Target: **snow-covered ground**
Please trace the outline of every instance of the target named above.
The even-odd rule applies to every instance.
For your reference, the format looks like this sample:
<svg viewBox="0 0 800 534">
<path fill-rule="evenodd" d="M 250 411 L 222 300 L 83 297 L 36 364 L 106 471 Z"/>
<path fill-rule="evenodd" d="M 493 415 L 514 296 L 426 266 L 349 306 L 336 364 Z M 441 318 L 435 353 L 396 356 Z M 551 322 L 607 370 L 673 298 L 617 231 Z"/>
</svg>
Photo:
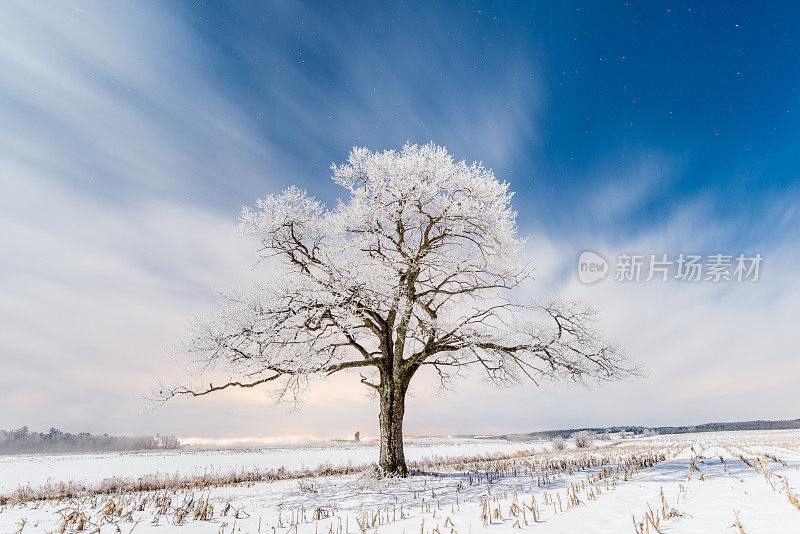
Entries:
<svg viewBox="0 0 800 534">
<path fill-rule="evenodd" d="M 34 532 L 74 530 L 81 524 L 90 531 L 99 527 L 102 532 L 268 532 L 274 534 L 358 534 L 373 533 L 469 534 L 480 531 L 583 532 L 601 533 L 657 532 L 650 523 L 657 523 L 661 532 L 700 533 L 747 533 L 800 532 L 800 431 L 710 433 L 642 438 L 613 442 L 596 442 L 594 449 L 513 454 L 521 444 L 503 444 L 510 458 L 464 462 L 427 462 L 423 473 L 401 480 L 378 480 L 367 474 L 255 483 L 198 489 L 77 498 L 53 502 L 7 505 L 0 512 L 0 532 Z M 409 448 L 409 457 L 453 454 L 501 452 L 500 443 L 480 442 L 431 446 L 427 453 Z M 333 450 L 315 448 L 286 451 L 286 462 L 310 466 L 325 460 L 334 463 Z M 374 459 L 374 448 L 357 448 L 344 460 L 359 464 Z M 114 464 L 103 455 L 92 455 L 108 473 L 114 474 Z M 214 454 L 197 452 L 196 460 L 212 458 L 215 468 L 223 468 Z M 163 464 L 155 457 L 150 465 L 159 470 Z M 0 477 L 6 478 L 7 463 L 0 466 Z M 138 472 L 144 472 L 148 463 L 142 459 Z"/>
<path fill-rule="evenodd" d="M 317 467 L 324 464 L 336 466 L 369 464 L 377 461 L 378 445 L 374 442 L 357 443 L 335 443 L 290 447 L 274 447 L 249 449 L 199 450 L 188 449 L 160 451 L 78 454 L 0 456 L 0 494 L 9 492 L 23 485 L 39 486 L 49 482 L 77 482 L 96 483 L 110 477 L 134 478 L 151 474 L 171 474 L 187 476 L 240 470 L 285 468 L 289 470 Z M 511 442 L 499 440 L 437 439 L 414 439 L 405 444 L 406 458 L 411 461 L 438 456 L 473 455 L 487 453 L 507 453 L 546 447 L 545 442 Z"/>
</svg>

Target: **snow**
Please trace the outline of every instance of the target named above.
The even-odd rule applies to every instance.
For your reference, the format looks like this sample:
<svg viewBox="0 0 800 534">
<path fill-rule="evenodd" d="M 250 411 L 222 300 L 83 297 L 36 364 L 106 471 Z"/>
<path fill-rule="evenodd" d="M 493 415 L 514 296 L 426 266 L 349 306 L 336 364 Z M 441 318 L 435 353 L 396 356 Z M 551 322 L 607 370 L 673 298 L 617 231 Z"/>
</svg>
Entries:
<svg viewBox="0 0 800 534">
<path fill-rule="evenodd" d="M 737 520 L 746 533 L 800 532 L 800 504 L 791 503 L 800 489 L 800 431 L 767 431 L 759 432 L 727 432 L 664 436 L 595 443 L 596 449 L 556 452 L 534 452 L 501 460 L 478 460 L 465 465 L 428 463 L 423 473 L 400 480 L 379 480 L 367 474 L 328 477 L 154 493 L 5 506 L 0 512 L 0 532 L 15 531 L 23 521 L 26 531 L 59 530 L 66 515 L 79 510 L 104 532 L 145 532 L 259 532 L 307 534 L 403 534 L 469 534 L 480 531 L 509 532 L 520 530 L 550 533 L 585 532 L 602 533 L 635 532 L 634 521 L 639 522 L 652 510 L 662 532 L 699 533 L 738 533 Z M 360 446 L 249 451 L 209 451 L 160 455 L 138 455 L 134 464 L 114 463 L 131 455 L 90 455 L 70 458 L 95 473 L 119 474 L 118 467 L 135 465 L 140 472 L 168 465 L 172 471 L 189 467 L 193 461 L 197 469 L 250 465 L 257 460 L 309 466 L 324 461 L 348 461 L 359 463 L 374 460 L 374 447 Z M 512 454 L 530 444 L 483 441 L 453 442 L 408 447 L 409 458 L 496 452 Z M 194 520 L 192 512 L 181 519 L 178 510 L 190 500 L 207 499 L 214 508 L 212 520 Z M 30 458 L 5 458 L 0 466 L 4 487 L 9 487 L 8 468 L 16 462 L 32 466 Z M 153 498 L 166 494 L 172 503 L 167 513 L 158 514 Z M 113 500 L 132 512 L 129 517 L 114 516 L 108 504 Z M 134 509 L 147 496 L 142 510 Z"/>
<path fill-rule="evenodd" d="M 79 454 L 0 456 L 0 494 L 9 492 L 20 486 L 40 486 L 48 482 L 75 482 L 96 483 L 111 477 L 135 478 L 151 474 L 174 474 L 186 476 L 256 469 L 276 469 L 284 466 L 287 470 L 317 467 L 324 464 L 336 466 L 369 464 L 376 462 L 378 455 L 377 441 L 360 444 L 340 444 L 244 449 L 206 450 L 181 450 Z M 509 453 L 538 447 L 536 443 L 509 442 L 502 440 L 470 440 L 416 439 L 405 444 L 406 459 L 410 461 L 437 456 L 456 456 L 489 453 Z"/>
</svg>

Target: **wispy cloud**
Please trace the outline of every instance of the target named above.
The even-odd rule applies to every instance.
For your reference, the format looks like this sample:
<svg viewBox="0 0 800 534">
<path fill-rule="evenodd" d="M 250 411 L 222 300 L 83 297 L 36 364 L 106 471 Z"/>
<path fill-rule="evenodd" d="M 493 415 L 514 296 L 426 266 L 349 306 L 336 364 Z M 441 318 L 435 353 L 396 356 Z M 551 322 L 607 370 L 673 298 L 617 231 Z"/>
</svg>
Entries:
<svg viewBox="0 0 800 534">
<path fill-rule="evenodd" d="M 136 427 L 137 398 L 153 380 L 152 373 L 177 367 L 165 357 L 164 349 L 174 339 L 186 317 L 208 302 L 209 288 L 245 277 L 252 258 L 231 233 L 235 209 L 222 213 L 211 206 L 219 177 L 236 176 L 239 187 L 255 180 L 269 163 L 269 151 L 237 116 L 237 110 L 224 95 L 206 89 L 190 36 L 168 13 L 151 5 L 128 4 L 113 6 L 39 5 L 24 3 L 4 5 L 0 25 L 0 191 L 0 288 L 0 311 L 5 325 L 1 351 L 0 403 L 13 409 L 3 410 L 0 426 L 29 425 L 118 430 Z"/>
</svg>

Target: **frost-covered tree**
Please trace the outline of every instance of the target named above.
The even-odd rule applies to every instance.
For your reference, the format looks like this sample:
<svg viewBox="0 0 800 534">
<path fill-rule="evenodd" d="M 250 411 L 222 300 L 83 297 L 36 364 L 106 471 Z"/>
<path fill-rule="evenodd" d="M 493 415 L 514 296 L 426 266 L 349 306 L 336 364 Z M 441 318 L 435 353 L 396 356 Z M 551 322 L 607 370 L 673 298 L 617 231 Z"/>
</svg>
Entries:
<svg viewBox="0 0 800 534">
<path fill-rule="evenodd" d="M 593 432 L 584 430 L 575 433 L 571 436 L 577 448 L 586 448 L 591 447 L 597 435 Z"/>
<path fill-rule="evenodd" d="M 566 449 L 566 440 L 561 436 L 555 436 L 551 441 L 551 446 L 554 451 L 561 451 Z"/>
<path fill-rule="evenodd" d="M 535 304 L 515 302 L 511 290 L 530 277 L 530 268 L 522 262 L 523 239 L 518 237 L 509 184 L 498 180 L 483 164 L 458 162 L 441 146 L 407 144 L 399 151 L 372 152 L 364 148 L 354 148 L 345 164 L 332 166 L 333 181 L 345 190 L 346 198 L 330 209 L 298 187 L 290 187 L 281 194 L 266 196 L 241 212 L 239 233 L 257 238 L 261 257 L 281 260 L 268 277 L 248 289 L 227 294 L 221 306 L 209 316 L 194 321 L 180 350 L 203 371 L 221 368 L 232 378 L 228 382 L 201 388 L 184 386 L 162 389 L 161 396 L 202 395 L 232 387 L 250 388 L 268 383 L 279 384 L 281 394 L 296 393 L 310 376 L 352 370 L 360 371 L 362 383 L 379 396 L 380 468 L 387 473 L 407 474 L 402 437 L 406 394 L 414 374 L 426 367 L 435 370 L 445 383 L 464 366 L 477 366 L 492 380 L 503 384 L 520 377 L 538 379 L 616 379 L 635 372 L 622 350 L 602 338 L 594 329 L 595 310 L 576 301 L 554 298 Z"/>
</svg>

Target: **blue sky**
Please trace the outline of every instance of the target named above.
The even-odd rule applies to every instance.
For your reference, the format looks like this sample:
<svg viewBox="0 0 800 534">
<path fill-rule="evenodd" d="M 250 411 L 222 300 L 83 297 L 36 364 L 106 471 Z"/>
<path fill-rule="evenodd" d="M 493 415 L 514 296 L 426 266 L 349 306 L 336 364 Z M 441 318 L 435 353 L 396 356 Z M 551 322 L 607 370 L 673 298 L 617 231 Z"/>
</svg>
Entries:
<svg viewBox="0 0 800 534">
<path fill-rule="evenodd" d="M 316 387 L 297 419 L 253 392 L 167 407 L 142 416 L 139 398 L 154 380 L 178 377 L 182 366 L 166 353 L 188 318 L 214 303 L 213 290 L 257 277 L 253 245 L 232 235 L 239 207 L 293 183 L 331 203 L 341 194 L 329 181 L 329 164 L 343 160 L 352 145 L 395 149 L 407 140 L 445 144 L 459 159 L 480 160 L 513 185 L 521 232 L 530 237 L 529 253 L 539 274 L 530 296 L 556 291 L 581 296 L 603 308 L 605 327 L 650 368 L 648 380 L 587 389 L 524 386 L 498 391 L 467 380 L 456 393 L 440 392 L 423 380 L 408 422 L 411 432 L 521 431 L 535 428 L 630 423 L 657 425 L 751 418 L 797 417 L 790 385 L 800 377 L 793 353 L 798 341 L 791 319 L 800 304 L 796 261 L 800 247 L 798 122 L 800 69 L 799 5 L 791 3 L 754 4 L 614 3 L 303 4 L 298 2 L 53 4 L 10 2 L 0 6 L 0 198 L 0 317 L 8 329 L 0 341 L 0 428 L 23 425 L 103 432 L 159 432 L 221 436 L 309 434 L 343 435 L 375 425 L 372 401 L 338 380 Z M 583 249 L 615 253 L 760 252 L 765 256 L 762 279 L 752 286 L 576 284 L 574 261 Z M 521 419 L 493 413 L 531 405 L 548 407 Z M 421 407 L 436 402 L 435 414 Z"/>
<path fill-rule="evenodd" d="M 552 227 L 574 230 L 571 215 L 553 207 L 585 197 L 597 183 L 628 188 L 639 180 L 654 179 L 648 205 L 616 222 L 611 232 L 655 224 L 684 199 L 712 192 L 711 210 L 718 216 L 749 226 L 762 220 L 771 197 L 796 183 L 799 162 L 791 156 L 795 143 L 799 45 L 793 21 L 800 13 L 797 4 L 765 10 L 746 4 L 718 9 L 712 5 L 643 3 L 539 5 L 469 3 L 437 8 L 427 3 L 389 7 L 369 5 L 304 7 L 236 3 L 237 8 L 188 7 L 179 15 L 189 22 L 205 47 L 204 65 L 214 86 L 235 99 L 245 118 L 265 138 L 278 145 L 298 168 L 285 180 L 313 187 L 326 177 L 327 161 L 334 161 L 354 143 L 378 148 L 434 139 L 465 157 L 483 159 L 514 184 L 521 202 L 546 210 L 545 217 L 522 218 L 522 222 L 552 221 Z M 602 171 L 615 175 L 615 181 L 602 177 Z"/>
</svg>

